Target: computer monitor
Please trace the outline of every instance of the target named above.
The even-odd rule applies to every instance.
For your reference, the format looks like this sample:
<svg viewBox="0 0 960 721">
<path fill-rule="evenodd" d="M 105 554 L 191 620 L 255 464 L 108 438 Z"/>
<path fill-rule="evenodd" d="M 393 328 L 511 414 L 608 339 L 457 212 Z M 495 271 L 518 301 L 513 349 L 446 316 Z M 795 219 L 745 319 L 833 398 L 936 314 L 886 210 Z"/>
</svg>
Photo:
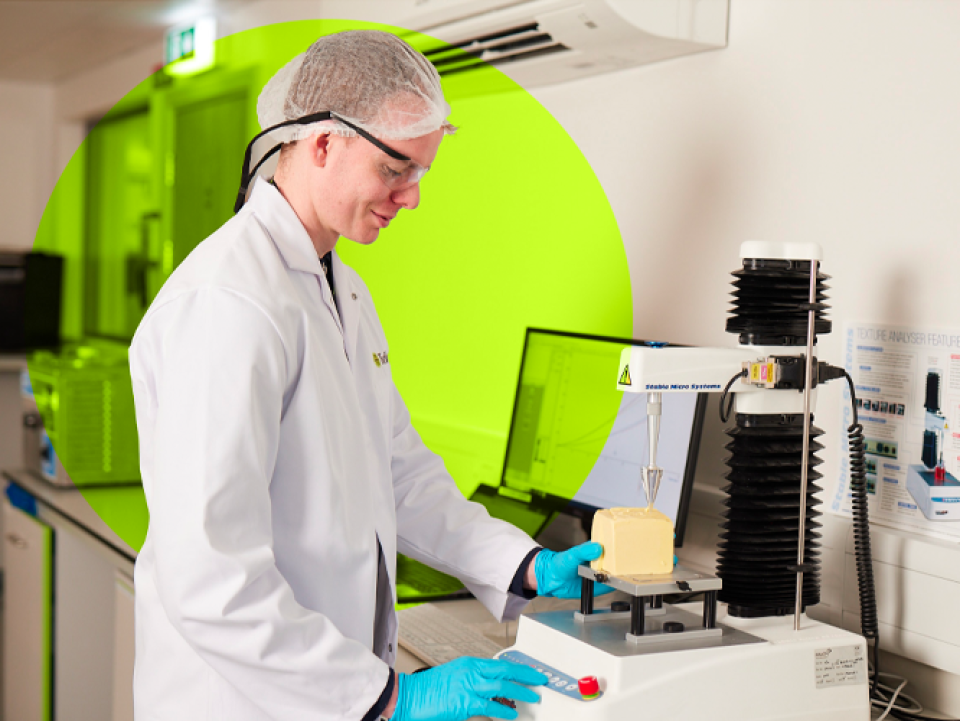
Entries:
<svg viewBox="0 0 960 721">
<path fill-rule="evenodd" d="M 602 337 L 531 328 L 527 330 L 500 489 L 502 494 L 522 494 L 589 518 L 599 508 L 647 506 L 641 483 L 641 468 L 650 462 L 647 437 L 646 393 L 621 393 L 615 385 L 621 350 L 629 345 L 647 345 L 647 341 Z M 682 545 L 706 402 L 706 394 L 665 393 L 657 461 L 664 472 L 655 507 L 674 521 L 677 547 Z"/>
</svg>

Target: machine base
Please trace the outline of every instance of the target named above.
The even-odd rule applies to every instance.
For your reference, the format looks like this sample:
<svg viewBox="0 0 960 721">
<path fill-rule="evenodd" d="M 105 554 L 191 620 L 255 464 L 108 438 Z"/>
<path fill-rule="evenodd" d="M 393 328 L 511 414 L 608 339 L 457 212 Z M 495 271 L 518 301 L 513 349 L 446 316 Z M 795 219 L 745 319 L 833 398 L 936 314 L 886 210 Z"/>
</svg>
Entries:
<svg viewBox="0 0 960 721">
<path fill-rule="evenodd" d="M 569 610 L 521 616 L 517 642 L 511 651 L 573 679 L 596 675 L 604 695 L 590 701 L 559 693 L 549 686 L 539 690 L 540 704 L 518 704 L 519 718 L 544 721 L 613 720 L 641 716 L 644 720 L 701 721 L 705 718 L 716 720 L 760 721 L 814 719 L 822 721 L 868 721 L 870 717 L 867 670 L 867 645 L 860 636 L 802 617 L 801 631 L 793 631 L 793 617 L 746 619 L 728 617 L 722 605 L 714 638 L 678 635 L 678 639 L 637 645 L 626 639 L 630 621 L 612 620 L 608 623 L 577 623 Z M 648 625 L 677 619 L 697 625 L 702 609 L 699 604 L 683 604 L 683 608 L 667 606 L 665 617 L 649 620 Z"/>
</svg>

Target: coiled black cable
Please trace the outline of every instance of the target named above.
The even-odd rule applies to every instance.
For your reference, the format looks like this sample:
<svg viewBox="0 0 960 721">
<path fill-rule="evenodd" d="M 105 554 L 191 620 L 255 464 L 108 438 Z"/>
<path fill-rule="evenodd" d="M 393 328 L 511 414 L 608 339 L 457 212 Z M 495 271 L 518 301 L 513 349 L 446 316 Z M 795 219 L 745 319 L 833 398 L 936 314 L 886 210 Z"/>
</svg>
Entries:
<svg viewBox="0 0 960 721">
<path fill-rule="evenodd" d="M 743 370 L 732 377 L 728 382 L 722 392 L 720 399 L 720 408 L 719 406 L 720 419 L 722 423 L 727 423 L 733 406 L 734 398 L 735 393 L 729 394 L 728 400 L 728 393 L 735 381 L 739 378 L 747 376 L 747 370 Z M 726 411 L 724 408 L 726 400 Z"/>
<path fill-rule="evenodd" d="M 852 500 L 853 522 L 857 575 L 861 615 L 861 633 L 867 641 L 873 641 L 873 660 L 874 672 L 870 695 L 875 698 L 879 681 L 879 627 L 871 551 L 866 468 L 865 458 L 866 452 L 862 424 L 860 424 L 856 407 L 856 397 L 854 381 L 844 368 L 843 375 L 849 384 L 853 414 L 853 423 L 847 428 L 850 460 L 850 489 Z"/>
<path fill-rule="evenodd" d="M 854 381 L 845 369 L 820 362 L 819 375 L 821 382 L 841 377 L 846 379 L 850 389 L 853 423 L 847 428 L 850 458 L 850 488 L 852 500 L 853 522 L 861 615 L 861 632 L 865 639 L 872 642 L 873 672 L 870 693 L 871 702 L 883 705 L 888 703 L 890 697 L 878 688 L 880 676 L 879 657 L 879 628 L 873 571 L 868 510 L 868 498 L 865 457 L 866 453 L 862 426 L 859 422 Z M 935 721 L 932 717 L 894 707 L 889 710 L 890 717 L 904 721 Z M 944 719 L 941 721 L 960 721 L 956 719 Z"/>
</svg>

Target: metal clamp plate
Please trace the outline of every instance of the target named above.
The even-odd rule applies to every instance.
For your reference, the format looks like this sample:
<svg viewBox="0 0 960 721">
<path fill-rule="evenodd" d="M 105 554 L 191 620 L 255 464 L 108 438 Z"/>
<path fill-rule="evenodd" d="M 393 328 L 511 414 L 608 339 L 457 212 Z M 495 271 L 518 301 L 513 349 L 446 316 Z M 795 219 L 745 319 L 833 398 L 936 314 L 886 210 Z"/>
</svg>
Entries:
<svg viewBox="0 0 960 721">
<path fill-rule="evenodd" d="M 601 582 L 634 596 L 645 596 L 720 590 L 723 582 L 717 577 L 695 572 L 679 565 L 675 566 L 672 573 L 630 576 L 616 576 L 600 573 L 604 580 L 597 579 L 598 574 L 589 565 L 580 565 L 577 572 L 582 577 Z"/>
</svg>

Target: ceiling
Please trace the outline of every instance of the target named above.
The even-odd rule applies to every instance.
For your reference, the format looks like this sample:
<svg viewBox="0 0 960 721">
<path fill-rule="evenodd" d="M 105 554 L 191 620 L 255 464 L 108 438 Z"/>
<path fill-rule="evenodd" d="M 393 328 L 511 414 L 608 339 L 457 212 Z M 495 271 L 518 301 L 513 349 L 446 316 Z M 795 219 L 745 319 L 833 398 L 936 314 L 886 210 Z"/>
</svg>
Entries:
<svg viewBox="0 0 960 721">
<path fill-rule="evenodd" d="M 58 82 L 161 40 L 167 28 L 205 16 L 221 16 L 252 0 L 26 0 L 16 1 L 0 0 L 0 80 L 31 82 Z"/>
</svg>

